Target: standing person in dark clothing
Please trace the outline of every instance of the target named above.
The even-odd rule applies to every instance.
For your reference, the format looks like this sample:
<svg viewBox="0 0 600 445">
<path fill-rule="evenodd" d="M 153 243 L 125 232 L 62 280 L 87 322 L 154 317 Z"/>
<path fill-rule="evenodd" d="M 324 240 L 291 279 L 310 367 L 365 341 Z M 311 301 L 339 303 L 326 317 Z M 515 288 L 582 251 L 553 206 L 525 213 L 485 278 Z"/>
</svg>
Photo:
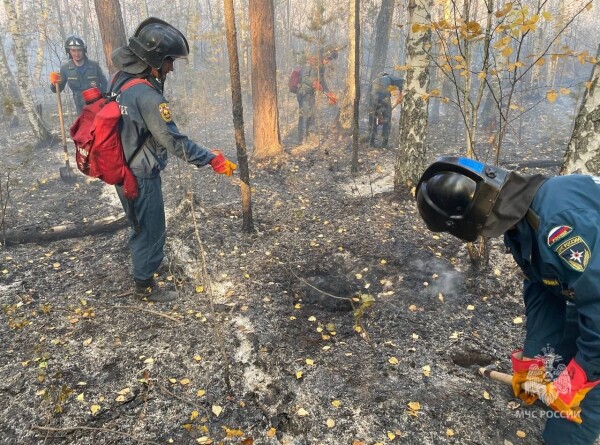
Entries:
<svg viewBox="0 0 600 445">
<path fill-rule="evenodd" d="M 121 137 L 126 159 L 130 159 L 129 165 L 138 182 L 139 195 L 132 204 L 125 198 L 122 187 L 116 187 L 125 211 L 133 227 L 137 226 L 139 230 L 132 230 L 129 241 L 132 258 L 136 297 L 147 301 L 162 302 L 170 301 L 176 298 L 176 292 L 158 286 L 153 277 L 164 257 L 165 231 L 165 217 L 160 172 L 167 166 L 168 154 L 172 154 L 198 167 L 210 164 L 216 173 L 231 176 L 237 166 L 225 158 L 223 154 L 196 143 L 180 132 L 175 123 L 168 102 L 163 95 L 163 89 L 167 74 L 172 71 L 175 59 L 188 57 L 189 48 L 188 43 L 183 34 L 168 23 L 151 16 L 142 22 L 129 40 L 129 45 L 115 50 L 111 56 L 114 66 L 120 70 L 112 81 L 111 92 L 118 92 L 130 79 L 141 78 L 149 82 L 134 85 L 117 95 L 116 99 L 121 109 L 122 121 Z"/>
<path fill-rule="evenodd" d="M 375 146 L 375 140 L 378 130 L 378 126 L 382 126 L 382 147 L 387 148 L 391 126 L 391 116 L 392 112 L 391 97 L 391 92 L 396 89 L 399 90 L 397 104 L 401 102 L 402 98 L 402 89 L 404 80 L 394 75 L 391 75 L 385 72 L 380 72 L 372 82 L 370 99 L 369 120 L 369 141 L 371 146 Z"/>
<path fill-rule="evenodd" d="M 83 91 L 90 88 L 97 87 L 103 92 L 106 92 L 107 83 L 107 79 L 97 62 L 88 59 L 87 54 L 87 47 L 83 39 L 77 36 L 71 35 L 65 41 L 65 50 L 70 60 L 61 66 L 60 72 L 50 72 L 51 92 L 56 93 L 57 84 L 61 93 L 67 83 L 72 92 L 76 107 L 77 113 L 80 114 L 85 104 L 82 95 Z"/>
<path fill-rule="evenodd" d="M 524 347 L 511 353 L 513 372 L 512 385 L 515 396 L 530 405 L 538 399 L 551 409 L 543 413 L 547 420 L 543 435 L 545 445 L 592 445 L 600 435 L 600 358 L 600 178 L 586 175 L 568 175 L 549 178 L 541 175 L 523 175 L 467 158 L 440 157 L 423 173 L 416 190 L 418 210 L 431 231 L 447 232 L 465 241 L 475 241 L 479 236 L 494 237 L 504 234 L 504 242 L 525 275 L 523 290 L 527 321 Z M 538 383 L 542 390 L 540 394 L 527 393 L 523 388 L 527 381 Z"/>
<path fill-rule="evenodd" d="M 326 52 L 320 63 L 318 58 L 314 56 L 309 57 L 308 64 L 302 68 L 301 79 L 300 85 L 297 94 L 297 98 L 299 107 L 298 130 L 298 143 L 302 144 L 305 137 L 309 137 L 309 131 L 314 124 L 315 112 L 315 97 L 316 91 L 321 91 L 326 94 L 331 105 L 338 103 L 334 93 L 330 91 L 325 79 L 325 67 L 333 60 L 337 59 L 338 54 L 337 50 L 332 50 Z"/>
</svg>

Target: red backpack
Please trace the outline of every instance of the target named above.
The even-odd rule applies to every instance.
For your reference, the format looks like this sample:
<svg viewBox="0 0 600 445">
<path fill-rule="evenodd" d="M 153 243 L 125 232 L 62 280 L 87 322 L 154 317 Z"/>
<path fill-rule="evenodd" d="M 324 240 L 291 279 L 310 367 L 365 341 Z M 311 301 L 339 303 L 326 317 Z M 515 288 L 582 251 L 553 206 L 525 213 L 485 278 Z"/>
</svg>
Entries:
<svg viewBox="0 0 600 445">
<path fill-rule="evenodd" d="M 137 181 L 130 169 L 128 163 L 140 149 L 142 144 L 138 147 L 129 160 L 125 159 L 120 136 L 119 125 L 121 114 L 119 106 L 116 101 L 117 95 L 135 85 L 142 83 L 152 86 L 147 80 L 135 78 L 127 81 L 115 95 L 104 98 L 97 87 L 83 91 L 83 96 L 86 103 L 80 115 L 70 128 L 70 133 L 76 147 L 76 163 L 79 170 L 90 177 L 98 178 L 110 185 L 122 185 L 125 197 L 130 200 L 137 198 L 138 194 L 138 188 Z"/>
<path fill-rule="evenodd" d="M 296 66 L 290 75 L 288 82 L 289 92 L 294 94 L 298 93 L 299 87 L 301 82 L 302 72 L 302 67 L 300 66 Z"/>
</svg>

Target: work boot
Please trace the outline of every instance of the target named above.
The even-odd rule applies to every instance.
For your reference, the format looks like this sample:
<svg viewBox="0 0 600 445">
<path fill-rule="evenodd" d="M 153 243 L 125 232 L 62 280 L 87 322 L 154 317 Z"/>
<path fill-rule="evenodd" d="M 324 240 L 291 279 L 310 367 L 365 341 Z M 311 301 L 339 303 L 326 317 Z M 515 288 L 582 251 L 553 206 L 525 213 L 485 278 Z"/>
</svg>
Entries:
<svg viewBox="0 0 600 445">
<path fill-rule="evenodd" d="M 163 287 L 159 287 L 152 278 L 148 280 L 142 281 L 135 280 L 135 284 L 134 297 L 142 301 L 155 302 L 169 302 L 175 300 L 177 297 L 177 292 L 169 290 Z"/>
<path fill-rule="evenodd" d="M 380 147 L 384 148 L 387 148 L 388 146 L 388 139 L 386 138 L 384 140 L 383 138 L 382 146 Z"/>
</svg>

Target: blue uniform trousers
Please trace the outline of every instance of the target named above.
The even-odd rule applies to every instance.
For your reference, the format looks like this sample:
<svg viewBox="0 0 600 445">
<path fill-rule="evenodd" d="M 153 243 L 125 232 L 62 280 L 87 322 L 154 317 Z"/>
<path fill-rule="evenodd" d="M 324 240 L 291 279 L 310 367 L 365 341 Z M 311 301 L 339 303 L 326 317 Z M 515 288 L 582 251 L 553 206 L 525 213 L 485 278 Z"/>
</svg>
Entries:
<svg viewBox="0 0 600 445">
<path fill-rule="evenodd" d="M 151 279 L 163 260 L 165 239 L 165 219 L 164 206 L 160 176 L 150 178 L 137 178 L 139 191 L 139 195 L 133 203 L 133 208 L 140 230 L 135 230 L 133 216 L 128 203 L 123 194 L 122 187 L 117 185 L 116 189 L 126 214 L 132 226 L 132 230 L 129 239 L 129 246 L 132 258 L 133 277 L 135 281 L 142 282 Z"/>
<path fill-rule="evenodd" d="M 544 443 L 548 445 L 593 445 L 600 434 L 600 385 L 590 390 L 581 403 L 581 415 L 583 422 L 579 425 L 566 419 L 553 417 L 548 419 L 543 433 Z M 556 349 L 557 353 L 563 357 L 562 363 L 567 364 L 575 355 L 577 351 L 576 340 L 579 335 L 577 312 L 573 305 L 567 305 L 565 324 L 562 338 Z"/>
</svg>

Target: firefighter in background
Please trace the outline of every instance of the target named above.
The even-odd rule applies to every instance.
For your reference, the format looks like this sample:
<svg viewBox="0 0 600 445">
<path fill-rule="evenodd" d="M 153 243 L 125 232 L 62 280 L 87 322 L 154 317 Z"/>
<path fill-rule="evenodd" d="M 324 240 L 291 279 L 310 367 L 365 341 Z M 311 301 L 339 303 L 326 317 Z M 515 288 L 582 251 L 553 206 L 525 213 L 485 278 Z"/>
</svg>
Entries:
<svg viewBox="0 0 600 445">
<path fill-rule="evenodd" d="M 70 60 L 61 65 L 60 72 L 50 72 L 51 92 L 56 93 L 57 84 L 61 93 L 67 83 L 72 92 L 76 107 L 77 113 L 80 114 L 85 104 L 82 95 L 83 91 L 90 88 L 97 87 L 103 92 L 106 92 L 107 84 L 107 79 L 97 62 L 90 60 L 87 56 L 87 47 L 83 39 L 74 35 L 70 35 L 65 41 L 65 50 Z"/>
<path fill-rule="evenodd" d="M 417 186 L 416 193 L 418 211 L 431 231 L 449 233 L 464 241 L 474 242 L 479 236 L 494 237 L 504 234 L 504 242 L 525 275 L 523 290 L 527 321 L 524 347 L 512 353 L 513 378 L 512 383 L 514 394 L 528 404 L 534 403 L 539 396 L 523 391 L 524 382 L 531 381 L 544 384 L 544 391 L 538 399 L 553 410 L 546 423 L 543 436 L 545 445 L 593 445 L 600 435 L 600 354 L 600 178 L 586 175 L 572 175 L 549 177 L 538 175 L 523 175 L 467 158 L 441 157 L 425 170 Z"/>
<path fill-rule="evenodd" d="M 337 101 L 335 94 L 330 91 L 325 79 L 325 70 L 326 66 L 338 57 L 338 51 L 334 49 L 323 53 L 322 57 L 318 58 L 314 56 L 309 57 L 307 65 L 302 68 L 300 84 L 296 95 L 299 107 L 298 130 L 298 143 L 302 144 L 305 137 L 309 136 L 310 130 L 314 125 L 316 103 L 315 98 L 316 91 L 321 91 L 327 95 L 330 105 L 335 105 Z"/>
<path fill-rule="evenodd" d="M 398 89 L 397 104 L 401 102 L 403 96 L 402 91 L 404 80 L 394 75 L 391 75 L 385 72 L 380 72 L 372 82 L 370 99 L 369 116 L 369 142 L 371 146 L 375 146 L 375 140 L 378 131 L 378 127 L 382 125 L 382 147 L 387 148 L 391 126 L 391 117 L 392 113 L 391 96 L 391 92 Z"/>
</svg>

